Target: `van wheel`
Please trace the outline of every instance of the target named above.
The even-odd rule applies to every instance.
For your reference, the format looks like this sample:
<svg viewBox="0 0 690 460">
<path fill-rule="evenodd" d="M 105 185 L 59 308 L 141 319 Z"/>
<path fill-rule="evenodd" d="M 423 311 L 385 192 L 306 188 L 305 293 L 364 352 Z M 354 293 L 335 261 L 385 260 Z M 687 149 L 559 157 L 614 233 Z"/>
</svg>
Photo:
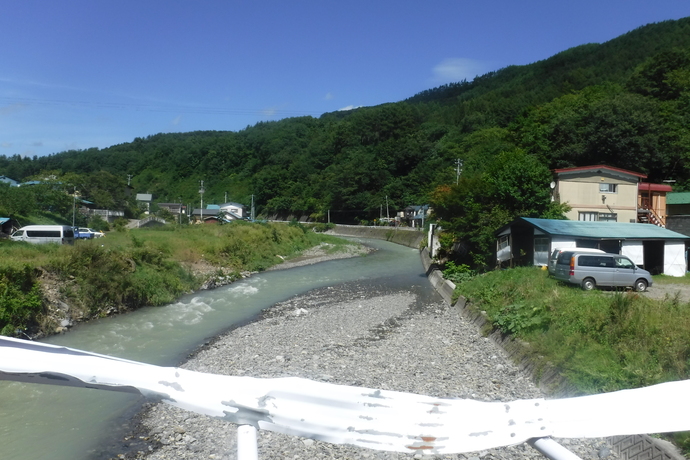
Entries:
<svg viewBox="0 0 690 460">
<path fill-rule="evenodd" d="M 591 278 L 587 278 L 582 281 L 582 285 L 581 286 L 583 290 L 588 291 L 595 289 L 596 285 L 595 280 Z"/>
<path fill-rule="evenodd" d="M 648 285 L 645 279 L 638 279 L 635 283 L 634 287 L 635 291 L 642 292 L 646 291 Z"/>
</svg>

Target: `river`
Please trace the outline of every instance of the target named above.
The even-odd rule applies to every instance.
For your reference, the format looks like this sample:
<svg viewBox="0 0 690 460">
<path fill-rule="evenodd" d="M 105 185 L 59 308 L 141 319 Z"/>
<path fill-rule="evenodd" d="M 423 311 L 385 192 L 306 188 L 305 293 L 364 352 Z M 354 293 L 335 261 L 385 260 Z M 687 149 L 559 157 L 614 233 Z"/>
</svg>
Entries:
<svg viewBox="0 0 690 460">
<path fill-rule="evenodd" d="M 363 257 L 335 260 L 291 269 L 266 272 L 218 289 L 190 294 L 167 306 L 144 308 L 128 314 L 110 317 L 77 326 L 68 333 L 48 338 L 46 342 L 163 366 L 179 365 L 187 355 L 210 338 L 248 321 L 273 304 L 313 289 L 354 281 L 389 287 L 410 289 L 424 297 L 435 295 L 426 276 L 417 250 L 383 241 L 365 240 L 366 244 L 375 247 L 377 251 Z M 7 382 L 0 382 L 0 456 L 3 460 L 23 459 L 69 460 L 110 458 L 123 451 L 122 437 L 132 430 L 131 419 L 141 407 L 142 399 L 132 395 L 102 391 Z"/>
</svg>

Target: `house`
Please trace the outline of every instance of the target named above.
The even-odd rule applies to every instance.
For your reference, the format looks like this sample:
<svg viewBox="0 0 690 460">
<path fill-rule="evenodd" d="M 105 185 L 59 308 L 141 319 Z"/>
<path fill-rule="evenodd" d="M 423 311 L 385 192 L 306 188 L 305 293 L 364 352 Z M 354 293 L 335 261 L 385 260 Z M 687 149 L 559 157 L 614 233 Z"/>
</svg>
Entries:
<svg viewBox="0 0 690 460">
<path fill-rule="evenodd" d="M 135 198 L 140 208 L 144 210 L 147 215 L 150 211 L 150 206 L 153 199 L 153 195 L 151 194 L 145 193 L 147 194 L 136 194 Z"/>
<path fill-rule="evenodd" d="M 668 193 L 666 199 L 666 216 L 690 215 L 690 192 L 674 192 L 672 193 Z"/>
<path fill-rule="evenodd" d="M 651 223 L 660 226 L 665 226 L 666 212 L 666 195 L 672 190 L 669 185 L 641 182 L 648 177 L 644 174 L 604 165 L 589 166 L 559 169 L 554 170 L 555 180 L 552 184 L 552 198 L 562 203 L 567 203 L 572 209 L 565 215 L 569 220 L 591 221 Z"/>
<path fill-rule="evenodd" d="M 218 223 L 220 219 L 220 208 L 212 209 L 194 208 L 189 218 L 195 223 Z"/>
<path fill-rule="evenodd" d="M 662 227 L 666 227 L 667 209 L 667 197 L 672 191 L 671 185 L 665 184 L 656 184 L 644 182 L 638 183 L 638 222 L 645 223 L 651 223 Z"/>
<path fill-rule="evenodd" d="M 672 193 L 668 193 L 666 199 L 666 216 L 667 228 L 682 234 L 690 235 L 690 192 L 674 192 Z"/>
<path fill-rule="evenodd" d="M 421 206 L 409 206 L 404 209 L 401 216 L 408 225 L 412 227 L 423 227 L 426 218 L 430 212 L 429 205 L 425 205 Z"/>
<path fill-rule="evenodd" d="M 571 209 L 566 215 L 567 219 L 582 221 L 631 222 L 637 222 L 638 183 L 647 176 L 643 174 L 604 165 L 589 166 L 568 168 L 554 170 L 556 180 L 552 185 L 554 199 L 562 203 L 567 202 Z"/>
<path fill-rule="evenodd" d="M 227 223 L 236 220 L 245 220 L 244 213 L 245 206 L 237 203 L 225 203 L 221 205 L 209 204 L 206 209 L 196 208 L 192 211 L 191 218 L 192 220 L 199 221 L 203 219 L 204 223 Z"/>
<path fill-rule="evenodd" d="M 627 256 L 637 265 L 655 274 L 661 273 L 672 276 L 684 276 L 687 269 L 686 244 L 690 241 L 690 237 L 655 225 L 635 223 L 557 220 L 520 217 L 496 232 L 497 241 L 496 256 L 498 265 L 506 264 L 511 266 L 524 265 L 547 266 L 549 254 L 556 248 L 597 248 L 609 253 L 621 254 Z"/>
<path fill-rule="evenodd" d="M 219 205 L 220 210 L 224 212 L 227 219 L 232 220 L 240 220 L 245 218 L 245 206 L 241 204 L 232 202 L 229 202 Z"/>
<path fill-rule="evenodd" d="M 165 209 L 169 211 L 172 215 L 178 216 L 181 214 L 186 214 L 186 207 L 181 203 L 157 203 L 157 206 L 161 209 Z"/>
</svg>

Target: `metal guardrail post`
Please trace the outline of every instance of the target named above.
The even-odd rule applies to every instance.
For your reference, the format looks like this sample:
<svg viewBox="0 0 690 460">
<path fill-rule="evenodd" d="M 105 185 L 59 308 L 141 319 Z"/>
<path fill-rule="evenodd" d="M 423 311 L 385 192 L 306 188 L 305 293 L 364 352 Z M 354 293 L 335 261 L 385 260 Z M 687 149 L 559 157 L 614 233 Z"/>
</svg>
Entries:
<svg viewBox="0 0 690 460">
<path fill-rule="evenodd" d="M 255 427 L 250 425 L 239 425 L 237 431 L 238 446 L 237 449 L 237 456 L 238 460 L 258 460 L 257 437 L 257 431 Z"/>
<path fill-rule="evenodd" d="M 546 438 L 532 438 L 527 441 L 529 444 L 543 455 L 551 460 L 582 460 L 581 458 L 562 446 L 552 439 L 544 437 Z"/>
</svg>

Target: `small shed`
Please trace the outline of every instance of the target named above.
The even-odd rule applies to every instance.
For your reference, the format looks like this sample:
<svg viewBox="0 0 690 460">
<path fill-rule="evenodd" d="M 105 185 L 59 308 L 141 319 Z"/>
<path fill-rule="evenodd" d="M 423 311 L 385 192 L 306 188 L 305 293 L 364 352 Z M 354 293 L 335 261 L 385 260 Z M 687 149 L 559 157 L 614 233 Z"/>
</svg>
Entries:
<svg viewBox="0 0 690 460">
<path fill-rule="evenodd" d="M 609 253 L 621 254 L 627 256 L 636 264 L 654 274 L 664 274 L 672 276 L 684 276 L 687 269 L 686 245 L 690 237 L 658 226 L 649 224 L 541 219 L 520 217 L 497 231 L 497 264 L 546 266 L 548 262 L 549 255 L 555 248 L 597 248 Z"/>
<path fill-rule="evenodd" d="M 7 217 L 0 217 L 0 235 L 1 238 L 4 235 L 9 235 L 16 229 L 20 228 L 21 226 L 15 219 Z"/>
</svg>

